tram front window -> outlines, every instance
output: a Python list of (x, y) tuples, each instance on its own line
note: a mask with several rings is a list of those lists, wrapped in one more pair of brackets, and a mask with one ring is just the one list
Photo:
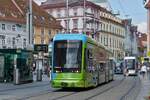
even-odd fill
[(131, 60), (126, 60), (125, 63), (127, 68), (130, 69), (135, 69), (135, 60), (133, 60), (129, 59)]
[(54, 58), (53, 62), (54, 66), (53, 64), (54, 68), (54, 72), (70, 72), (77, 73), (81, 71), (81, 67), (82, 53), (82, 41), (76, 40), (63, 40), (59, 41), (55, 41), (54, 44), (54, 56), (53, 54)]

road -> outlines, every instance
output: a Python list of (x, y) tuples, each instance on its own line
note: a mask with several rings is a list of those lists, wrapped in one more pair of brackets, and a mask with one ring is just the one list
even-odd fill
[(140, 90), (141, 86), (141, 82), (139, 77), (135, 77), (133, 76), (129, 77), (125, 77), (121, 75), (116, 75), (114, 81), (112, 81), (107, 84), (103, 84), (97, 87), (98, 88), (79, 89), (73, 89), (67, 90), (57, 89), (51, 88), (49, 81), (37, 82), (32, 83), (28, 84), (19, 85), (5, 84), (0, 84), (0, 100), (136, 100), (136, 98)]

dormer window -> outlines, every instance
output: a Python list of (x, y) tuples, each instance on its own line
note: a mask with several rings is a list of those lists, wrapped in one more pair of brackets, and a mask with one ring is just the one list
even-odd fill
[(77, 16), (77, 8), (75, 8), (73, 9), (74, 15), (75, 16)]
[(37, 19), (37, 17), (38, 16), (34, 15), (34, 19)]
[(13, 13), (11, 13), (12, 16), (16, 18), (18, 18), (16, 17), (18, 16)]
[(1, 12), (0, 11), (0, 16), (5, 17), (5, 14)]

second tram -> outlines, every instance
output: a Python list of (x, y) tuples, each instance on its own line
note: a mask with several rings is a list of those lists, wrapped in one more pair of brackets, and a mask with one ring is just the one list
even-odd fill
[(52, 64), (51, 79), (51, 83), (52, 87), (57, 88), (79, 87), (82, 88), (92, 87), (96, 87), (99, 84), (113, 80), (113, 61), (110, 59), (109, 59), (112, 55), (112, 53), (108, 50), (103, 47), (105, 46), (102, 46), (96, 43), (95, 41), (83, 34), (58, 34), (53, 38), (52, 51)]
[(129, 75), (137, 75), (137, 71), (138, 67), (137, 66), (137, 62), (136, 57), (124, 57), (124, 69), (126, 69), (126, 73), (124, 74)]

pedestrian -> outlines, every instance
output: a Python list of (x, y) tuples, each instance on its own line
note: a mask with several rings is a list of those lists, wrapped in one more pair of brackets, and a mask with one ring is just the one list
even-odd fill
[(147, 71), (147, 68), (145, 64), (143, 64), (141, 68), (141, 73), (143, 77), (144, 78)]
[(128, 68), (126, 66), (124, 69), (124, 76), (128, 76)]
[(147, 68), (147, 78), (150, 79), (150, 67), (148, 65)]

